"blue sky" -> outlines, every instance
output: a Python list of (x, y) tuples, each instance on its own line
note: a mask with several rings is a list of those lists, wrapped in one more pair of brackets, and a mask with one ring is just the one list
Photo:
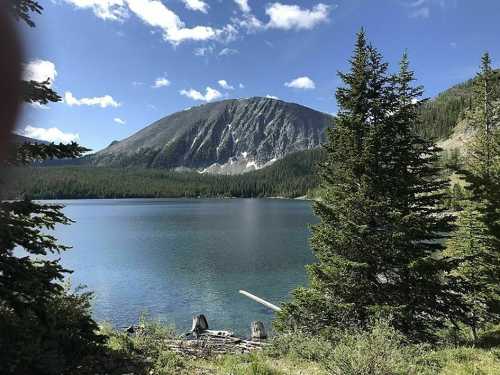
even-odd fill
[(19, 123), (19, 132), (31, 136), (58, 141), (78, 140), (82, 144), (95, 150), (105, 147), (112, 141), (122, 139), (165, 115), (210, 101), (233, 98), (269, 95), (331, 113), (336, 113), (335, 89), (339, 84), (336, 71), (348, 69), (347, 59), (351, 56), (355, 34), (361, 27), (365, 27), (369, 38), (394, 69), (403, 51), (407, 49), (419, 82), (425, 86), (427, 96), (433, 96), (452, 85), (474, 76), (481, 55), (486, 49), (490, 52), (496, 66), (500, 65), (500, 0), (347, 0), (329, 1), (283, 0), (279, 2), (254, 0), (42, 0), (43, 14), (35, 17), (36, 29), (21, 26), (25, 41), (26, 76), (35, 79), (51, 78), (53, 88), (66, 100), (43, 108), (27, 106)]

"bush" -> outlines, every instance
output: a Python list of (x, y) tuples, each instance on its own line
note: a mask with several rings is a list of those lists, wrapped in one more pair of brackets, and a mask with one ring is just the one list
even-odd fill
[(124, 365), (131, 370), (126, 372), (141, 373), (159, 375), (169, 375), (188, 374), (190, 362), (189, 360), (174, 352), (167, 345), (166, 340), (176, 338), (175, 330), (172, 326), (166, 325), (158, 321), (150, 320), (146, 315), (142, 315), (138, 326), (135, 333), (132, 336), (124, 332), (115, 330), (108, 324), (101, 325), (101, 333), (107, 337), (107, 354), (108, 358), (113, 358), (115, 363), (110, 367), (114, 369)]
[(317, 362), (320, 362), (324, 360), (331, 354), (333, 347), (330, 342), (320, 337), (314, 336), (310, 336), (297, 332), (294, 333), (282, 334), (274, 337), (270, 346), (266, 348), (266, 352), (270, 357), (279, 358), (288, 358), (301, 361), (301, 360)]
[(418, 363), (416, 358), (423, 353), (423, 347), (407, 345), (405, 338), (386, 321), (377, 321), (369, 331), (346, 331), (333, 348), (332, 354), (323, 361), (324, 366), (330, 375), (388, 375), (433, 374), (432, 370)]
[(60, 293), (52, 297), (44, 306), (40, 306), (39, 312), (27, 311), (21, 315), (0, 304), (0, 374), (41, 374), (70, 373), (82, 357), (95, 353), (105, 341), (105, 337), (98, 334), (98, 327), (91, 317), (90, 307), (91, 293), (70, 292), (67, 288)]
[(430, 353), (424, 357), (428, 364), (432, 363), (435, 367), (439, 368), (439, 375), (493, 375), (500, 374), (500, 349), (486, 350), (469, 347), (458, 347), (456, 348), (451, 348), (438, 350)]

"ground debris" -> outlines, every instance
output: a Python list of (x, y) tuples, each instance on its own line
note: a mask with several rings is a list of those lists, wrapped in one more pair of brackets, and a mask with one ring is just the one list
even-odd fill
[(217, 355), (230, 354), (238, 354), (249, 353), (255, 350), (261, 349), (268, 344), (263, 341), (256, 341), (248, 340), (232, 335), (232, 333), (225, 331), (207, 331), (201, 333), (195, 337), (191, 338), (186, 337), (177, 339), (165, 339), (165, 343), (170, 350), (179, 354), (196, 357), (201, 357), (205, 358)]

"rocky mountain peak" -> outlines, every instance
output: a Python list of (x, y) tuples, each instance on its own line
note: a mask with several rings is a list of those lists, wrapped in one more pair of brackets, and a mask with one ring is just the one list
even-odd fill
[(269, 98), (253, 97), (246, 99), (231, 99), (197, 106), (170, 115), (159, 120), (120, 142), (114, 142), (91, 158), (92, 163), (99, 166), (133, 166), (176, 169), (195, 169), (204, 173), (217, 173), (232, 174), (257, 169), (270, 164), (292, 152), (314, 148), (320, 145), (324, 138), (324, 131), (332, 122), (331, 116), (300, 105)]

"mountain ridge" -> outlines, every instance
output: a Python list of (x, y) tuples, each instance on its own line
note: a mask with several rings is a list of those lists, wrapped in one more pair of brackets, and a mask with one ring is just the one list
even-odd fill
[(174, 113), (155, 122), (121, 141), (112, 142), (108, 147), (86, 158), (91, 165), (109, 167), (133, 167), (162, 168), (178, 170), (197, 170), (204, 173), (236, 174), (265, 167), (291, 153), (319, 147), (325, 139), (325, 129), (333, 123), (333, 116), (312, 109), (302, 105), (269, 98), (253, 97), (245, 99), (231, 99), (205, 104)]

